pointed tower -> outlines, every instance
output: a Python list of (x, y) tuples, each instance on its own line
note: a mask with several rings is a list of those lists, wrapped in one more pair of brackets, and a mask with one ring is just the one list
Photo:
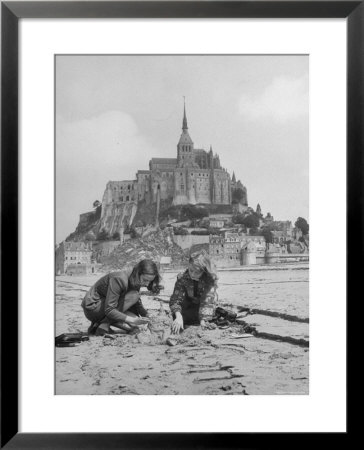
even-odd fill
[(232, 181), (233, 183), (237, 183), (236, 182), (235, 172), (233, 170)]
[(261, 217), (262, 217), (262, 213), (260, 204), (258, 202), (256, 209), (256, 214)]
[(182, 132), (181, 136), (177, 145), (177, 163), (179, 167), (184, 167), (193, 166), (195, 161), (194, 160), (194, 145), (192, 140), (188, 133), (188, 129), (186, 111), (185, 102), (184, 104), (184, 110), (182, 126)]
[(186, 115), (185, 100), (184, 102), (184, 114), (183, 119), (182, 130), (188, 130), (187, 119)]

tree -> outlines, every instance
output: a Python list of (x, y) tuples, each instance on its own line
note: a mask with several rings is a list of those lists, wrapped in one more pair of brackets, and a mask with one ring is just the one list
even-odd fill
[(238, 214), (232, 218), (233, 222), (233, 223), (238, 224), (243, 224), (244, 222), (245, 215), (244, 217), (244, 215), (239, 213), (240, 214)]
[(261, 234), (265, 239), (266, 243), (272, 243), (273, 241), (273, 236), (272, 231), (268, 228), (270, 227), (264, 227), (262, 230)]
[(250, 215), (249, 215), (244, 218), (242, 223), (248, 228), (258, 228), (259, 226), (259, 218), (256, 214), (252, 214)]
[(243, 200), (245, 201), (246, 194), (245, 193), (243, 189), (239, 188), (235, 189), (234, 189), (232, 193), (232, 203), (239, 203)]
[(104, 229), (100, 231), (97, 236), (97, 240), (99, 240), (103, 241), (108, 239), (109, 237), (108, 233)]
[(113, 237), (114, 240), (119, 240), (120, 238), (120, 233), (119, 232), (115, 232), (112, 237)]
[(201, 219), (207, 216), (208, 216), (208, 212), (204, 207), (200, 207), (193, 205), (186, 205), (181, 208), (182, 217), (184, 217), (190, 219)]
[(309, 225), (306, 220), (307, 219), (301, 218), (303, 217), (298, 217), (298, 218), (295, 223), (295, 227), (301, 230), (303, 235), (307, 235), (309, 232)]
[(203, 229), (205, 230), (195, 230), (191, 232), (191, 235), (209, 235), (210, 233), (208, 229)]
[(139, 237), (139, 235), (134, 227), (131, 227), (130, 230), (130, 236), (133, 240), (134, 239)]
[(182, 227), (175, 227), (174, 230), (174, 235), (187, 235), (189, 234), (187, 229)]

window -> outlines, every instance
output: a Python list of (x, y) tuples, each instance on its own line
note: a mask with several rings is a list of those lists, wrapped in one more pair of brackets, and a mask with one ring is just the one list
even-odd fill
[(126, 196), (126, 201), (129, 201), (129, 196)]

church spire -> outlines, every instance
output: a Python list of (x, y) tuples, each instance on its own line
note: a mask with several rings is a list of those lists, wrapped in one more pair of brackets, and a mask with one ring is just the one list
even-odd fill
[(188, 129), (187, 122), (186, 112), (185, 103), (185, 96), (184, 98), (184, 110), (183, 123), (182, 130), (186, 130)]
[(233, 171), (232, 181), (235, 182), (236, 182), (235, 172)]

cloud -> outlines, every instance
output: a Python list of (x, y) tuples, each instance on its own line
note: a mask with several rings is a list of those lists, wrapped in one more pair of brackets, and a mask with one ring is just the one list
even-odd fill
[(271, 119), (278, 122), (282, 122), (294, 120), (308, 116), (308, 76), (305, 75), (299, 78), (293, 78), (285, 76), (276, 77), (262, 92), (255, 95), (249, 94), (243, 94), (240, 99), (239, 104), (239, 112), (246, 117), (252, 120)]
[(57, 116), (56, 139), (56, 194), (57, 226), (57, 240), (63, 240), (74, 228), (74, 224), (77, 223), (79, 214), (91, 210), (93, 201), (97, 199), (101, 201), (106, 184), (110, 180), (134, 179), (137, 169), (148, 168), (146, 155), (155, 152), (145, 137), (141, 134), (133, 117), (121, 111), (110, 111), (91, 118), (73, 122), (68, 122), (61, 116)]

